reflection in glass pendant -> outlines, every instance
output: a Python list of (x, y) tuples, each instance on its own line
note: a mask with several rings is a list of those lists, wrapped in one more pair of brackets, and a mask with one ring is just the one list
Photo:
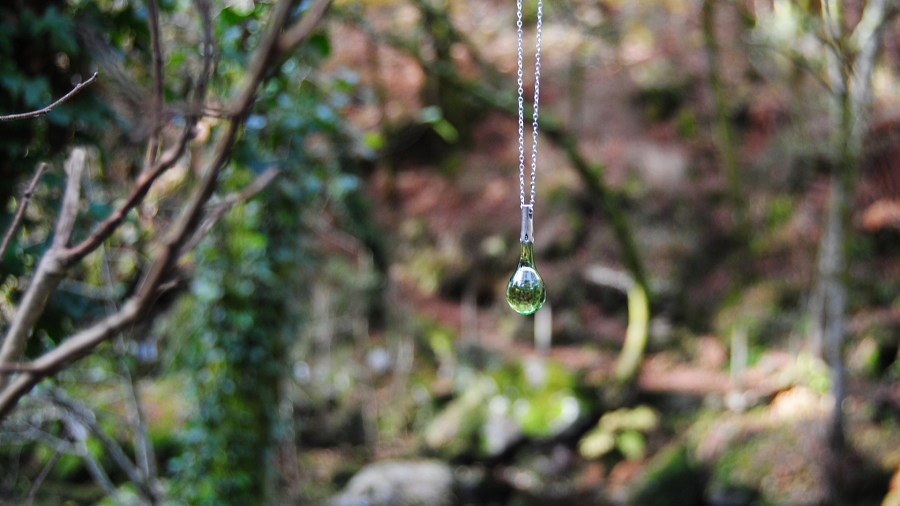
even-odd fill
[(508, 284), (506, 292), (507, 301), (512, 309), (521, 314), (530, 315), (540, 309), (546, 300), (546, 287), (541, 277), (534, 266), (533, 255), (533, 242), (523, 243), (521, 245), (521, 252), (518, 265)]
[(521, 314), (530, 315), (540, 309), (546, 300), (546, 287), (541, 277), (534, 266), (533, 241), (533, 205), (521, 205), (522, 213), (522, 224), (520, 240), (521, 248), (518, 266), (508, 284), (506, 292), (507, 300), (512, 309)]

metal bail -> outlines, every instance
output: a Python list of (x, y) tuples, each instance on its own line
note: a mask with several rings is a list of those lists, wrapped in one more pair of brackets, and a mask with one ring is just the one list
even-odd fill
[(533, 204), (523, 204), (521, 206), (522, 216), (520, 242), (523, 243), (532, 243), (534, 238), (533, 237)]

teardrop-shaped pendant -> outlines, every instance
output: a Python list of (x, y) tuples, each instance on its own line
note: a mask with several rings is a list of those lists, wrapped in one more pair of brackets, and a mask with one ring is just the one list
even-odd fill
[(530, 315), (540, 309), (546, 300), (546, 287), (534, 264), (533, 243), (533, 204), (523, 205), (521, 206), (522, 216), (520, 242), (521, 248), (517, 268), (508, 283), (506, 293), (507, 300), (512, 309), (521, 314)]
[(508, 283), (506, 291), (507, 300), (511, 308), (520, 314), (529, 315), (540, 309), (546, 300), (546, 287), (540, 275), (534, 267), (533, 252), (533, 242), (521, 242), (521, 252), (517, 268)]

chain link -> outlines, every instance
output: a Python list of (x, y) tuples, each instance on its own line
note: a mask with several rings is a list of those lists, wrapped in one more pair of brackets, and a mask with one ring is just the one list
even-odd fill
[[(523, 50), (523, 17), (522, 0), (517, 0), (516, 4), (517, 12), (517, 73), (518, 95), (518, 140), (519, 162), (520, 201), (520, 207), (525, 207), (525, 156), (524, 113)], [(531, 178), (530, 185), (530, 197), (528, 205), (533, 209), (535, 198), (537, 162), (538, 132), (540, 81), (542, 17), (543, 4), (542, 0), (538, 0), (537, 7), (534, 96), (532, 122)]]
[(523, 39), (522, 0), (517, 0), (517, 57), (518, 111), (518, 142), (519, 164), (520, 200), (520, 206), (525, 206), (525, 178), (524, 174), (525, 162), (524, 133), (523, 66)]

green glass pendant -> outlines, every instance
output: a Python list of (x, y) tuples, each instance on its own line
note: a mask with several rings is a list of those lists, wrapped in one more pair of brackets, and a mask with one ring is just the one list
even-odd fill
[(523, 212), (522, 233), (520, 240), (521, 250), (517, 268), (507, 286), (506, 294), (507, 300), (511, 308), (520, 314), (529, 315), (540, 309), (546, 300), (546, 287), (540, 275), (534, 265), (533, 242), (533, 223), (532, 206), (526, 205), (522, 207)]

